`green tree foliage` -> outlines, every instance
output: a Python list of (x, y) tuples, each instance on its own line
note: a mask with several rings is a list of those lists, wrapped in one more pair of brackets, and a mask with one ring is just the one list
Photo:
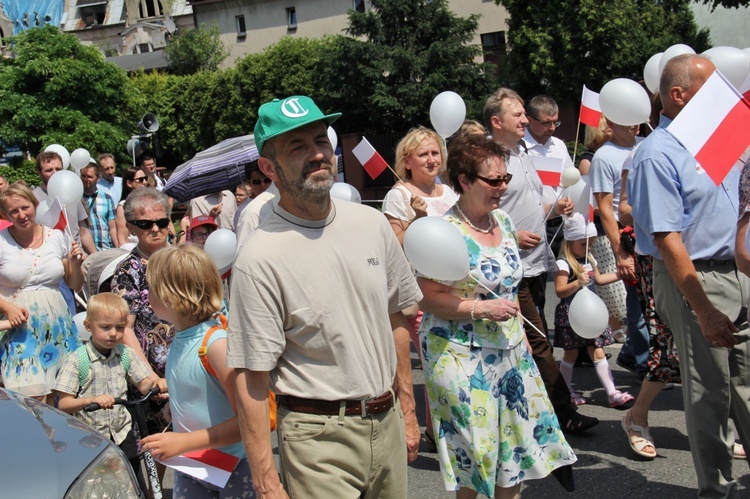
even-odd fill
[(133, 107), (142, 111), (148, 110), (158, 115), (161, 123), (158, 135), (161, 149), (165, 155), (164, 162), (178, 164), (187, 160), (197, 152), (207, 148), (227, 138), (252, 133), (257, 111), (261, 104), (275, 97), (282, 97), (294, 94), (305, 94), (317, 98), (322, 94), (314, 87), (313, 76), (319, 68), (320, 53), (328, 44), (327, 39), (319, 40), (286, 37), (259, 54), (251, 54), (238, 61), (237, 66), (231, 69), (180, 76), (152, 73), (140, 73), (133, 76), (133, 84), (136, 89)]
[(504, 79), (526, 97), (546, 93), (560, 100), (574, 101), (580, 99), (582, 84), (597, 90), (612, 78), (625, 77), (641, 80), (643, 67), (649, 57), (677, 43), (686, 43), (699, 52), (710, 47), (708, 31), (697, 29), (688, 0), (595, 0), (560, 1), (538, 0), (532, 3), (524, 0), (494, 0), (506, 8), (510, 16), (508, 23), (509, 54), (503, 69)]
[(492, 90), (491, 66), (473, 61), (482, 54), (480, 46), (470, 44), (477, 29), (478, 17), (460, 18), (448, 9), (446, 0), (371, 0), (367, 11), (360, 13), (350, 10), (347, 36), (334, 36), (332, 48), (323, 53), (320, 71), (316, 74), (319, 87), (324, 91), (323, 100), (328, 108), (345, 111), (345, 115), (337, 126), (337, 131), (369, 130), (398, 131), (420, 124), (429, 125), (429, 109), (432, 99), (441, 91), (452, 90), (462, 95), (470, 110)]
[(71, 151), (79, 147), (86, 147), (92, 154), (123, 148), (128, 136), (123, 132), (130, 89), (126, 72), (107, 62), (96, 48), (82, 45), (74, 35), (62, 34), (56, 27), (45, 26), (28, 30), (10, 39), (16, 58), (3, 61), (0, 68), (0, 141), (18, 146), (34, 155), (49, 144), (59, 143)]
[(179, 31), (164, 49), (170, 72), (177, 75), (190, 75), (202, 71), (216, 71), (229, 54), (229, 50), (225, 48), (220, 38), (220, 29), (215, 23), (208, 29), (203, 25), (199, 28), (191, 30)]

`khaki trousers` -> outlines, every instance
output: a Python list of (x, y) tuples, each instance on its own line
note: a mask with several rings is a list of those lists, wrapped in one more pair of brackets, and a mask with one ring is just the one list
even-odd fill
[(407, 498), (407, 457), (403, 416), (397, 401), (392, 409), (365, 417), (316, 415), (292, 412), (282, 406), (278, 406), (278, 436), (282, 483), (291, 498), (350, 499)]
[(730, 413), (741, 441), (746, 448), (750, 448), (750, 333), (743, 306), (747, 303), (748, 279), (736, 269), (734, 262), (713, 266), (696, 263), (696, 269), (704, 290), (712, 303), (738, 325), (739, 331), (735, 336), (740, 342), (731, 349), (711, 346), (703, 337), (695, 315), (667, 272), (666, 266), (662, 260), (654, 259), (653, 287), (656, 311), (672, 329), (679, 354), (687, 431), (699, 486), (698, 497), (713, 498), (738, 497), (737, 486), (732, 474), (731, 442), (726, 434)]

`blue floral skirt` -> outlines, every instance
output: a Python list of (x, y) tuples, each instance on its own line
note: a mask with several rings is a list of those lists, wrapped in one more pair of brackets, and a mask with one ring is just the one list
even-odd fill
[(79, 337), (63, 297), (58, 289), (38, 289), (20, 292), (14, 303), (28, 311), (29, 317), (28, 321), (20, 326), (6, 331), (0, 342), (0, 366), (5, 387), (28, 396), (42, 396), (50, 393), (63, 357), (77, 348), (80, 344)]
[(471, 489), (492, 498), (496, 487), (511, 487), (525, 480), (545, 477), (556, 468), (576, 462), (576, 457), (564, 437), (545, 389), (537, 367), (523, 342), (508, 350), (473, 347), (451, 342), (440, 336), (422, 332), (420, 338), (430, 408), (436, 439), (441, 470), (446, 490)]

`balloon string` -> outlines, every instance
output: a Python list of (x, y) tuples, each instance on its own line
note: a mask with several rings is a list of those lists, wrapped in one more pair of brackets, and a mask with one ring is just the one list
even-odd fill
[[(533, 329), (546, 338), (548, 336), (537, 328), (533, 323), (529, 321), (521, 314), (519, 309), (517, 316), (521, 318), (524, 324), (530, 325)], [(494, 298), (501, 299), (498, 295), (475, 277), (470, 275), (471, 278), (480, 286), (489, 292)]]

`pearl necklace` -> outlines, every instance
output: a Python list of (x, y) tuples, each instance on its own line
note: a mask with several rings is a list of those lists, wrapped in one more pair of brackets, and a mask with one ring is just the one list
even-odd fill
[(494, 220), (488, 212), (488, 218), (489, 228), (485, 229), (480, 228), (474, 225), (464, 213), (457, 203), (455, 206), (457, 212), (462, 219), (466, 222), (469, 227), (478, 232), (483, 234), (487, 234), (493, 230), (494, 226)]

